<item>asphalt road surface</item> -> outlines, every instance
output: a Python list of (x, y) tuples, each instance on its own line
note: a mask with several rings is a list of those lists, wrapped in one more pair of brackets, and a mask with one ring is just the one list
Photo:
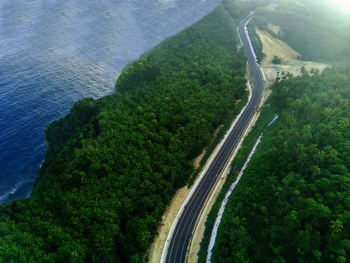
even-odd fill
[(181, 263), (185, 262), (187, 253), (196, 223), (199, 218), (202, 209), (209, 194), (214, 186), (230, 157), (230, 156), (238, 144), (244, 132), (255, 113), (260, 103), (262, 94), (263, 84), (260, 71), (259, 71), (253, 51), (251, 49), (248, 38), (245, 32), (245, 23), (255, 15), (251, 14), (240, 22), (238, 29), (245, 53), (248, 58), (249, 65), (254, 76), (254, 89), (251, 101), (248, 105), (233, 129), (215, 158), (207, 172), (198, 186), (192, 197), (186, 206), (178, 222), (171, 240), (166, 258), (166, 262), (173, 263)]

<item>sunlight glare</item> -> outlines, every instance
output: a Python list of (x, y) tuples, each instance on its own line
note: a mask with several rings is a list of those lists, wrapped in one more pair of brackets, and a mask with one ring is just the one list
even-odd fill
[(344, 11), (350, 11), (350, 0), (332, 0)]

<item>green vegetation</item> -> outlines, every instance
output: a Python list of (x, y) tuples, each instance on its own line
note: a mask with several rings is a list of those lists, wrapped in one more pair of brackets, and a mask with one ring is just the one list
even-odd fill
[(229, 117), (225, 120), (224, 124), (219, 129), (217, 133), (212, 139), (207, 148), (203, 157), (200, 162), (200, 166), (191, 177), (189, 181), (188, 182), (188, 187), (191, 187), (194, 182), (211, 155), (214, 151), (217, 146), (223, 139), (225, 135), (231, 126), (233, 122), (246, 104), (247, 103), (249, 94), (245, 93), (244, 97), (239, 101), (238, 101), (234, 111), (229, 113)]
[(215, 204), (209, 214), (207, 220), (205, 224), (206, 225), (203, 239), (201, 243), (201, 247), (199, 255), (199, 263), (205, 263), (206, 261), (208, 247), (214, 225), (216, 219), (222, 202), (227, 192), (233, 183), (236, 179), (248, 156), (250, 152), (256, 141), (262, 132), (264, 132), (267, 126), (275, 116), (275, 110), (269, 105), (268, 101), (266, 105), (263, 109), (261, 115), (253, 129), (244, 141), (244, 143), (233, 161), (231, 170)]
[(220, 129), (217, 135), (214, 139), (210, 144), (201, 162), (202, 167), (206, 162), (215, 149), (219, 142), (221, 142), (229, 128), (231, 127), (232, 123), (236, 118), (237, 116), (246, 104), (248, 102), (248, 98), (249, 94), (247, 93), (243, 98), (237, 105), (236, 107), (236, 111), (232, 114), (230, 116), (225, 122), (223, 127)]
[[(301, 59), (331, 63), (342, 61), (347, 61), (350, 56), (350, 33), (350, 21), (349, 16), (340, 14), (334, 7), (334, 3), (331, 1), (307, 0), (309, 1), (293, 0), (277, 1), (277, 8), (273, 10), (269, 9), (259, 9), (257, 16), (254, 20), (260, 29), (266, 30), (272, 35), (287, 43), (302, 55)], [(280, 26), (281, 31), (277, 34), (268, 28), (268, 24), (271, 24)]]
[(345, 262), (350, 255), (350, 123), (350, 106), (349, 102), (350, 88), (350, 67), (337, 67), (327, 70), (322, 74), (316, 71), (311, 76), (305, 71), (301, 77), (283, 80), (273, 87), (272, 106), (280, 111), (280, 119), (272, 128), (266, 130), (262, 142), (228, 203), (218, 234), (212, 262), (261, 262), (262, 258), (266, 262)]
[[(267, 30), (270, 34), (288, 43), (302, 55), (302, 59), (333, 63), (333, 69), (328, 69), (322, 74), (314, 70), (309, 73), (305, 68), (301, 69), (302, 77), (293, 78), (289, 73), (282, 72), (282, 80), (273, 86), (271, 108), (280, 113), (280, 119), (275, 125), (265, 131), (262, 142), (230, 199), (222, 219), (213, 253), (213, 262), (263, 262), (298, 262), (346, 262), (350, 255), (350, 146), (350, 105), (348, 100), (350, 93), (350, 67), (347, 59), (350, 53), (350, 39), (348, 34), (350, 27), (350, 19), (334, 13), (334, 9), (324, 1), (309, 1), (288, 0), (279, 2), (276, 9), (260, 9), (254, 21), (259, 29)], [(238, 170), (252, 146), (253, 135), (261, 128), (259, 124), (248, 138), (235, 161), (226, 188), (234, 180)], [(212, 227), (224, 193), (222, 193), (207, 221), (207, 226), (200, 256), (200, 262), (204, 262)], [(279, 25), (281, 29), (278, 35), (268, 28), (268, 24)], [(262, 117), (267, 115), (265, 107)], [(280, 62), (277, 57), (274, 62)]]
[(282, 59), (280, 57), (276, 56), (275, 55), (272, 61), (273, 64), (281, 64), (282, 63)]
[[(258, 5), (263, 6), (269, 1), (253, 1), (225, 0), (215, 11), (198, 23), (174, 37), (165, 41), (126, 69), (116, 83), (116, 94), (98, 100), (86, 99), (77, 103), (66, 117), (49, 125), (46, 132), (49, 148), (31, 197), (0, 206), (0, 262), (144, 262), (146, 250), (153, 240), (164, 210), (178, 188), (186, 184), (194, 173), (191, 160), (210, 144), (208, 155), (222, 137), (230, 122), (245, 101), (245, 56), (237, 47), (238, 41), (236, 27), (241, 18)], [(236, 160), (224, 190), (232, 183), (257, 137), (278, 110), (281, 117), (277, 124), (266, 130), (262, 143), (229, 202), (219, 230), (212, 262), (345, 262), (350, 256), (350, 105), (350, 67), (336, 67), (321, 74), (312, 71), (310, 77), (304, 68), (301, 77), (291, 79), (291, 75), (283, 73), (281, 81), (275, 85), (270, 107), (265, 108), (255, 130), (247, 139)], [(249, 27), (267, 29), (269, 23), (279, 25), (281, 30), (277, 37), (287, 42), (307, 59), (330, 62), (348, 58), (350, 54), (349, 24), (346, 18), (325, 13), (315, 4), (321, 1), (282, 0), (277, 10), (261, 9)], [(218, 202), (209, 217), (203, 246), (207, 247), (208, 238), (219, 207)], [(250, 30), (257, 55), (262, 59), (262, 45), (254, 30)], [(226, 125), (213, 141), (214, 130), (221, 124)]]
[[(248, 14), (252, 10), (260, 6), (266, 6), (269, 2), (269, 0), (257, 0), (253, 1), (243, 2), (239, 0), (225, 0), (222, 4), (233, 20), (238, 23), (243, 16)], [(219, 131), (216, 137), (213, 139), (200, 163), (201, 167), (205, 165), (206, 162), (218, 144), (224, 137), (227, 131), (238, 114), (245, 105), (248, 100), (248, 93), (237, 105), (234, 112), (227, 118), (223, 125), (224, 125)], [(261, 62), (264, 56), (262, 52), (262, 43), (259, 37), (255, 31), (255, 27), (249, 29), (254, 37), (253, 43), (255, 46), (255, 48), (259, 54), (258, 60)], [(193, 183), (194, 179), (193, 177), (191, 183)]]
[(249, 34), (255, 53), (256, 54), (258, 63), (261, 64), (262, 61), (265, 56), (265, 55), (262, 50), (263, 50), (263, 44), (259, 36), (256, 31), (257, 25), (254, 17), (254, 19), (251, 20), (247, 26)]
[(226, 2), (198, 23), (174, 37), (164, 42), (126, 70), (117, 81), (115, 94), (96, 101), (89, 99), (78, 102), (66, 117), (49, 125), (46, 132), (49, 148), (31, 197), (4, 205), (0, 209), (0, 262), (140, 262), (144, 260), (144, 253), (154, 238), (165, 207), (171, 199), (176, 189), (186, 184), (193, 171), (192, 159), (210, 142), (214, 130), (228, 119), (237, 106), (236, 102), (244, 96), (246, 85), (244, 78), (246, 59), (243, 53), (236, 48), (238, 43), (236, 27), (240, 17), (233, 19), (230, 14), (236, 13), (234, 2)]

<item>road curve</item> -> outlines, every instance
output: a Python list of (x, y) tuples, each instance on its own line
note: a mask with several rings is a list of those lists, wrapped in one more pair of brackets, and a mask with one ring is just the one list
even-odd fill
[(175, 228), (175, 230), (172, 236), (166, 257), (166, 262), (171, 263), (184, 263), (186, 260), (187, 251), (198, 219), (208, 196), (226, 165), (229, 160), (232, 153), (238, 144), (244, 132), (248, 126), (256, 111), (261, 101), (263, 85), (261, 74), (256, 61), (254, 50), (252, 50), (251, 44), (246, 34), (246, 24), (254, 16), (254, 12), (240, 22), (238, 29), (239, 35), (252, 72), (254, 76), (254, 89), (252, 97), (249, 103), (219, 151), (211, 165), (186, 206)]

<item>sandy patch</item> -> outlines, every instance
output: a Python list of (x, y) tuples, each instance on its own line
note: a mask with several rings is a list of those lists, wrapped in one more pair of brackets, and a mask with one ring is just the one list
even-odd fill
[(275, 55), (279, 57), (284, 61), (294, 60), (301, 55), (288, 45), (280, 40), (277, 39), (271, 36), (268, 32), (259, 30), (257, 29), (256, 31), (260, 38), (263, 43), (263, 52), (265, 55), (264, 61), (268, 63), (272, 63), (274, 56)]
[[(280, 77), (282, 77), (281, 73), (283, 72), (287, 73), (288, 72), (293, 74), (293, 76), (297, 76), (301, 74), (300, 68), (304, 66), (306, 70), (317, 69), (321, 72), (330, 65), (309, 61), (305, 61), (297, 60), (297, 57), (301, 55), (287, 44), (284, 42), (271, 36), (268, 32), (259, 30), (257, 30), (257, 34), (258, 34), (263, 44), (263, 52), (265, 56), (262, 62), (262, 66), (264, 70), (266, 76), (268, 80), (268, 86), (272, 85), (276, 80), (277, 72), (280, 72)], [(277, 65), (272, 63), (274, 56), (278, 56), (282, 59), (282, 63)]]
[(148, 256), (149, 254), (149, 263), (159, 263), (161, 259), (163, 249), (169, 232), (175, 218), (182, 204), (186, 198), (189, 192), (187, 185), (177, 191), (169, 206), (167, 207), (165, 212), (163, 215), (161, 224), (158, 229), (158, 236), (157, 236), (149, 249)]
[(195, 170), (199, 168), (200, 168), (200, 163), (204, 156), (206, 152), (207, 147), (206, 149), (205, 147), (202, 151), (202, 153), (194, 159), (193, 164), (194, 164), (194, 168)]
[[(160, 262), (163, 250), (168, 234), (175, 219), (177, 214), (185, 200), (191, 189), (186, 186), (177, 191), (170, 204), (166, 209), (166, 210), (162, 217), (162, 221), (157, 231), (158, 233), (155, 239), (148, 251), (149, 261), (151, 263), (158, 263)], [(200, 168), (200, 164), (206, 152), (207, 148), (206, 146), (202, 151), (200, 155), (196, 157), (193, 161), (194, 168), (195, 170)], [(214, 132), (212, 141), (214, 140), (219, 132), (224, 126), (222, 123)], [(196, 184), (192, 184), (193, 187)], [(198, 178), (197, 176), (196, 182)]]
[[(201, 162), (203, 158), (206, 153), (206, 151), (208, 147), (205, 147), (202, 151), (200, 155), (196, 157), (193, 161), (194, 169), (196, 170), (200, 168), (200, 162)], [(219, 132), (224, 126), (224, 124), (222, 124), (214, 131), (213, 138), (209, 145), (214, 141), (216, 137)], [(237, 104), (240, 100), (239, 100), (235, 103)]]

